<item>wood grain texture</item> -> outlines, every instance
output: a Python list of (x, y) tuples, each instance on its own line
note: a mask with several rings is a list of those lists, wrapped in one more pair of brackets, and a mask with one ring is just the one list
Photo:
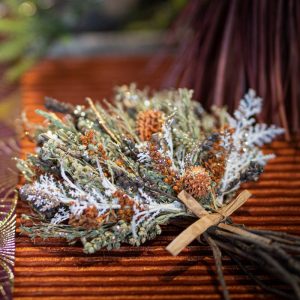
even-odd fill
[[(162, 235), (138, 248), (125, 246), (116, 251), (103, 250), (93, 255), (84, 255), (80, 245), (68, 246), (61, 240), (37, 241), (33, 244), (28, 238), (17, 233), (14, 299), (82, 299), (141, 299), (145, 300), (168, 299), (174, 300), (193, 299), (220, 299), (212, 254), (208, 247), (198, 245), (195, 241), (177, 257), (173, 257), (164, 249), (182, 230), (173, 225), (164, 228)], [(40, 120), (34, 113), (34, 109), (42, 106), (44, 96), (51, 96), (59, 99), (81, 104), (86, 96), (96, 99), (110, 96), (113, 85), (137, 81), (141, 86), (146, 85), (158, 87), (164, 71), (163, 67), (154, 74), (146, 76), (145, 69), (148, 57), (133, 57), (45, 61), (26, 75), (23, 80), (23, 105), (31, 119)], [(234, 221), (258, 229), (281, 230), (300, 235), (300, 142), (287, 143), (278, 141), (264, 151), (277, 153), (277, 158), (269, 163), (259, 182), (245, 185), (253, 195), (233, 216)], [(232, 299), (277, 299), (272, 295), (263, 292), (232, 263), (229, 258), (224, 257), (224, 273)], [(269, 285), (279, 285), (276, 281), (267, 277), (260, 270), (254, 270)], [(17, 211), (18, 219), (22, 213), (28, 211), (26, 204), (19, 202)], [(33, 150), (32, 144), (23, 141), (23, 150), (28, 152)]]

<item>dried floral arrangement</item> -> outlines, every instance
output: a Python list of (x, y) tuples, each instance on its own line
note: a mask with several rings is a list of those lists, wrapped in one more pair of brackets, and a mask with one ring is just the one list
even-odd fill
[[(117, 87), (114, 104), (103, 101), (103, 105), (93, 103), (91, 99), (87, 99), (88, 106), (75, 106), (46, 98), (46, 108), (54, 112), (36, 111), (48, 121), (42, 125), (33, 125), (24, 120), (25, 134), (37, 144), (36, 153), (29, 154), (25, 160), (17, 159), (17, 165), (27, 182), (19, 189), (21, 199), (28, 202), (32, 208), (32, 215), (23, 215), (22, 231), (32, 237), (50, 238), (55, 237), (65, 238), (69, 243), (82, 242), (85, 253), (93, 253), (104, 247), (108, 249), (119, 248), (123, 242), (137, 246), (161, 234), (161, 226), (179, 218), (189, 220), (191, 224), (166, 248), (175, 256), (195, 238), (210, 245), (216, 262), (218, 276), (225, 300), (229, 298), (222, 271), (221, 250), (232, 258), (240, 268), (255, 280), (262, 287), (283, 297), (300, 299), (300, 266), (295, 254), (300, 253), (300, 238), (283, 233), (251, 230), (231, 222), (229, 215), (249, 198), (250, 192), (244, 191), (235, 199), (236, 194), (242, 183), (258, 179), (266, 163), (274, 155), (264, 155), (260, 147), (284, 131), (280, 128), (257, 123), (255, 117), (261, 111), (262, 101), (251, 89), (243, 98), (233, 116), (229, 115), (225, 109), (213, 107), (211, 113), (206, 112), (198, 102), (192, 101), (192, 91), (185, 89), (173, 90), (151, 93), (147, 90), (139, 90), (133, 85)], [(261, 267), (292, 287), (294, 294), (265, 285), (245, 267), (244, 260)], [(59, 117), (55, 112), (60, 113), (64, 117)]]

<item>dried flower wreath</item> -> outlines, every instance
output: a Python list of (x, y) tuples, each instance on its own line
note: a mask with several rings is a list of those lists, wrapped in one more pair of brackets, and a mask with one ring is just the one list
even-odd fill
[(300, 251), (300, 238), (283, 233), (256, 231), (232, 223), (228, 216), (249, 198), (250, 193), (245, 191), (233, 199), (242, 182), (257, 180), (267, 162), (274, 155), (264, 155), (259, 147), (284, 131), (278, 127), (256, 123), (255, 116), (261, 111), (262, 101), (252, 89), (245, 96), (232, 118), (223, 108), (213, 108), (211, 114), (205, 112), (199, 103), (192, 101), (192, 91), (184, 89), (164, 91), (151, 94), (146, 90), (139, 90), (133, 85), (116, 88), (115, 103), (94, 104), (91, 99), (86, 99), (90, 107), (74, 106), (51, 99), (46, 99), (46, 108), (63, 114), (65, 118), (59, 118), (56, 114), (39, 110), (36, 112), (48, 120), (45, 126), (24, 124), (26, 133), (37, 145), (36, 154), (29, 154), (25, 160), (17, 159), (17, 165), (28, 182), (20, 188), (20, 197), (33, 207), (33, 215), (23, 217), (22, 231), (34, 238), (38, 236), (43, 238), (62, 237), (72, 244), (81, 239), (85, 253), (93, 253), (104, 247), (108, 249), (119, 248), (123, 242), (138, 246), (161, 233), (161, 226), (176, 218), (182, 217), (195, 222), (181, 233), (166, 249), (175, 256), (193, 240), (200, 237), (211, 246), (216, 263), (218, 275), (225, 299), (230, 299), (222, 272), (221, 249), (261, 286), (282, 296), (291, 297), (287, 292), (266, 286), (243, 266), (244, 258), (272, 273), (291, 286), (296, 296), (300, 298), (299, 278), (300, 266), (293, 253)]

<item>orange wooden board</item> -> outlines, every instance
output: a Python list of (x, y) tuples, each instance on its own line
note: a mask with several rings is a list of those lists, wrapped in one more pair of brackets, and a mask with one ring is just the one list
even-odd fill
[[(14, 299), (21, 299), (104, 299), (141, 299), (145, 300), (168, 299), (220, 299), (212, 254), (208, 247), (193, 243), (177, 257), (170, 256), (164, 247), (181, 231), (176, 226), (169, 226), (164, 228), (162, 235), (138, 248), (125, 246), (115, 251), (101, 251), (93, 255), (84, 255), (80, 245), (68, 246), (62, 240), (38, 241), (34, 243), (28, 238), (17, 233)], [(148, 85), (158, 88), (167, 63), (150, 75), (145, 70), (148, 61), (148, 57), (90, 58), (89, 59), (45, 61), (35, 68), (24, 77), (22, 85), (23, 105), (31, 119), (41, 120), (34, 115), (34, 109), (42, 106), (44, 96), (51, 96), (62, 100), (83, 103), (85, 95), (97, 99), (110, 96), (113, 85), (137, 81), (141, 86)], [(254, 228), (280, 230), (300, 235), (300, 143), (275, 142), (265, 151), (277, 153), (277, 158), (269, 163), (259, 182), (245, 185), (254, 195), (233, 217), (234, 221)], [(235, 266), (228, 258), (224, 256), (224, 266), (225, 276), (232, 299), (276, 299), (260, 289)], [(22, 213), (28, 211), (26, 204), (19, 202), (17, 211), (18, 219)], [(24, 141), (23, 146), (24, 151), (33, 151), (33, 145)], [(260, 271), (255, 272), (269, 284), (273, 283)]]

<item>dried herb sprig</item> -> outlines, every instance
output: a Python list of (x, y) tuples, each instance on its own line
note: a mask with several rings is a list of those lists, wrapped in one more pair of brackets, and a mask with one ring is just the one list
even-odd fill
[[(190, 192), (208, 215), (230, 203), (242, 182), (257, 180), (265, 164), (273, 155), (264, 155), (259, 147), (281, 133), (282, 129), (257, 123), (255, 117), (261, 110), (262, 100), (251, 90), (245, 95), (233, 116), (228, 115), (223, 108), (211, 114), (204, 111), (200, 105), (192, 100), (192, 91), (182, 89), (150, 93), (145, 90), (138, 90), (134, 85), (118, 87), (114, 104), (105, 104), (107, 109), (88, 100), (89, 107), (68, 105), (55, 100), (47, 99), (47, 107), (53, 111), (65, 114), (65, 118), (61, 119), (52, 112), (38, 111), (49, 123), (43, 127), (39, 126), (32, 136), (38, 148), (34, 155), (30, 154), (25, 160), (17, 160), (17, 164), (28, 182), (20, 188), (21, 198), (29, 203), (33, 209), (33, 215), (23, 217), (24, 222), (21, 229), (33, 238), (63, 237), (70, 243), (80, 240), (86, 253), (93, 253), (104, 247), (108, 249), (119, 248), (123, 242), (138, 246), (161, 233), (160, 225), (165, 225), (171, 220), (179, 217), (190, 218), (195, 216), (177, 197), (183, 189)], [(250, 245), (249, 259), (262, 251), (262, 255), (269, 254), (263, 260), (269, 268), (275, 268), (274, 259), (277, 264), (287, 258), (287, 252), (300, 246), (287, 243), (288, 238), (269, 234), (280, 246), (280, 250), (257, 243), (249, 231), (225, 230), (226, 224), (221, 223), (217, 228), (212, 228), (203, 236), (211, 246), (216, 260), (219, 279), (224, 291), (225, 299), (229, 297), (222, 274), (220, 250), (230, 251), (230, 244), (234, 250), (229, 253), (237, 257), (243, 248)], [(297, 296), (298, 290), (284, 268), (286, 282), (292, 285)], [(289, 272), (299, 272), (293, 265), (285, 266)]]

